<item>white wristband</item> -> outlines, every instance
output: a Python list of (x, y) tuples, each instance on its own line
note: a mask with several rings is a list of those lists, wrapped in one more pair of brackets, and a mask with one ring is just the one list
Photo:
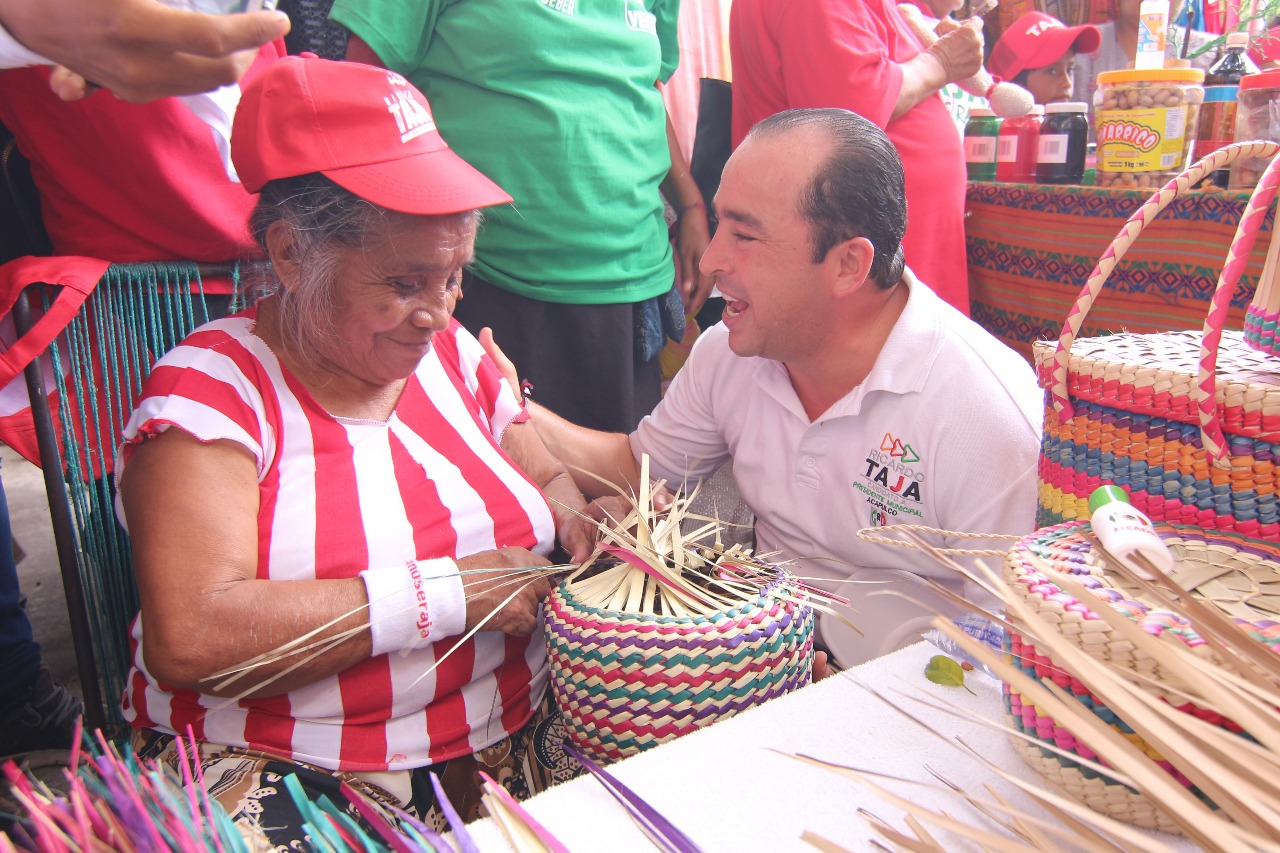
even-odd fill
[(409, 561), (403, 565), (365, 570), (359, 574), (365, 584), (369, 602), (369, 618), (374, 656), (395, 651), (417, 649), (447, 637), (462, 634), (465, 628), (466, 606), (462, 582), (456, 563), (447, 557), (421, 561)]

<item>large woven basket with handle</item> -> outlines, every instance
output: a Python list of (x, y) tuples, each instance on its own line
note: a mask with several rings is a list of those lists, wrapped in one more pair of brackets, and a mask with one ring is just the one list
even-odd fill
[[(1155, 214), (1207, 173), (1242, 156), (1273, 156), (1280, 147), (1273, 143), (1237, 143), (1206, 157), (1161, 189), (1133, 215), (1099, 261), (1073, 307), (1058, 342), (1037, 342), (1033, 354), (1041, 384), (1049, 391), (1039, 467), (1038, 523), (1041, 527), (1088, 516), (1087, 498), (1101, 484), (1124, 486), (1133, 504), (1154, 520), (1228, 530), (1263, 539), (1280, 538), (1280, 500), (1276, 482), (1280, 435), (1280, 362), (1249, 345), (1240, 331), (1223, 331), (1226, 312), (1256, 235), (1280, 184), (1280, 171), (1272, 160), (1246, 208), (1212, 299), (1203, 333), (1120, 334), (1082, 339), (1075, 337), (1110, 273)], [(1263, 273), (1264, 284), (1275, 278), (1278, 269), (1270, 257)]]
[[(1033, 353), (1041, 384), (1048, 390), (1039, 474), (1038, 521), (1043, 529), (1019, 542), (1006, 556), (1006, 576), (1034, 607), (1090, 653), (1114, 665), (1153, 677), (1148, 687), (1169, 702), (1216, 725), (1237, 729), (1231, 721), (1185, 700), (1174, 677), (1115, 635), (1105, 621), (1052, 583), (1042, 571), (1047, 566), (1097, 590), (1150, 633), (1167, 633), (1210, 653), (1182, 618), (1154, 610), (1132, 591), (1121, 589), (1101, 568), (1088, 533), (1088, 496), (1102, 484), (1122, 485), (1134, 505), (1154, 520), (1176, 557), (1178, 582), (1250, 624), (1255, 638), (1274, 646), (1280, 627), (1275, 621), (1280, 595), (1280, 502), (1276, 488), (1276, 462), (1280, 447), (1280, 364), (1238, 331), (1223, 331), (1229, 301), (1280, 182), (1275, 159), (1264, 173), (1245, 210), (1214, 292), (1203, 333), (1125, 334), (1077, 340), (1079, 329), (1112, 270), (1149, 222), (1176, 197), (1212, 171), (1243, 157), (1273, 157), (1280, 147), (1272, 142), (1236, 143), (1199, 161), (1156, 193), (1131, 218), (1100, 259), (1072, 309), (1058, 342), (1037, 342)], [(1062, 756), (1019, 740), (1019, 750), (1040, 772), (1098, 810), (1140, 825), (1177, 833), (1177, 825), (1135, 791)], [(1136, 740), (1136, 734), (1081, 683), (1014, 630), (1005, 639), (1014, 663), (1027, 673), (1066, 689), (1110, 725)], [(1012, 725), (1025, 733), (1089, 759), (1093, 751), (1006, 686), (1006, 706)], [(1275, 239), (1262, 276), (1264, 285), (1277, 277)], [(1190, 787), (1164, 756), (1142, 743), (1149, 756)]]

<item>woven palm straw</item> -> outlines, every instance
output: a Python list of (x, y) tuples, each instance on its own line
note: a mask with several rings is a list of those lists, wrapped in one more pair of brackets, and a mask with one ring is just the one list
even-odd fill
[(1103, 255), (1073, 307), (1058, 342), (1037, 342), (1033, 355), (1042, 386), (1048, 390), (1039, 474), (1038, 523), (1041, 527), (1088, 516), (1087, 497), (1101, 484), (1124, 486), (1133, 504), (1153, 519), (1227, 530), (1265, 539), (1280, 539), (1280, 499), (1276, 490), (1280, 434), (1280, 363), (1248, 345), (1240, 331), (1222, 331), (1231, 295), (1280, 181), (1280, 170), (1273, 161), (1246, 208), (1209, 308), (1204, 331), (1075, 338), (1090, 308), (1112, 270), (1155, 215), (1203, 175), (1241, 156), (1272, 156), (1280, 147), (1273, 143), (1238, 143), (1208, 156), (1165, 186), (1135, 213)]
[(626, 613), (583, 606), (562, 583), (547, 601), (545, 625), (553, 690), (567, 733), (576, 746), (601, 761), (611, 761), (639, 752), (808, 684), (813, 661), (813, 613), (810, 607), (774, 597), (774, 592), (791, 583), (784, 570), (778, 569), (777, 578), (751, 603), (707, 617), (681, 617)]
[[(1084, 604), (1063, 591), (1043, 572), (1044, 567), (1072, 577), (1153, 635), (1169, 634), (1212, 660), (1214, 654), (1182, 616), (1155, 608), (1104, 570), (1104, 564), (1092, 547), (1088, 522), (1072, 522), (1040, 530), (1014, 545), (1005, 558), (1005, 576), (1011, 587), (1067, 638), (1101, 661), (1149, 676), (1143, 687), (1183, 711), (1238, 733), (1239, 727), (1218, 713), (1195, 706), (1176, 692), (1183, 686), (1178, 677), (1120, 636)], [(1195, 527), (1156, 524), (1157, 531), (1176, 558), (1172, 577), (1178, 584), (1245, 624), (1253, 637), (1280, 654), (1280, 543), (1250, 539), (1238, 534)], [(1096, 810), (1138, 825), (1177, 833), (1177, 825), (1138, 793), (1066, 758), (1017, 738), (1017, 749), (1032, 767)], [(1151, 759), (1198, 795), (1191, 782), (1142, 739), (1070, 672), (1064, 670), (1015, 630), (1007, 633), (1006, 648), (1013, 663), (1026, 674), (1058, 685), (1145, 751)], [(1005, 707), (1009, 723), (1016, 730), (1091, 760), (1098, 760), (1096, 753), (1006, 685)]]
[(1280, 343), (1277, 328), (1280, 323), (1280, 312), (1266, 310), (1263, 306), (1251, 303), (1246, 312), (1244, 328), (1244, 338), (1247, 345), (1260, 352), (1273, 356), (1280, 355)]

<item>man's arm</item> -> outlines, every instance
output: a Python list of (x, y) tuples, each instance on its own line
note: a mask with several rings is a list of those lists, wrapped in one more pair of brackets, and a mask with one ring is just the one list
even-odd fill
[(568, 468), (582, 494), (590, 499), (637, 493), (640, 473), (627, 434), (598, 431), (576, 425), (531, 401), (528, 406), (539, 436), (552, 454)]
[(161, 97), (204, 92), (238, 81), (252, 63), (260, 46), (282, 36), (289, 31), (289, 20), (282, 12), (266, 11), (228, 15), (210, 15), (170, 8), (152, 0), (1, 0), (0, 24), (26, 48), (71, 71), (60, 75), (55, 90), (66, 100), (85, 94), (85, 81), (108, 89), (126, 101), (143, 102)]
[[(576, 425), (529, 400), (527, 405), (538, 434), (547, 450), (568, 468), (579, 490), (589, 500), (617, 495), (620, 491), (633, 494), (639, 482), (639, 468), (632, 453), (629, 438), (623, 434), (598, 431)], [(477, 338), (512, 389), (520, 388), (517, 368), (494, 340), (492, 329), (482, 328)]]
[(891, 116), (891, 120), (899, 117), (950, 83), (965, 79), (977, 72), (982, 66), (983, 42), (976, 25), (959, 25), (946, 19), (938, 26), (939, 40), (927, 50), (900, 65), (902, 72), (902, 82)]

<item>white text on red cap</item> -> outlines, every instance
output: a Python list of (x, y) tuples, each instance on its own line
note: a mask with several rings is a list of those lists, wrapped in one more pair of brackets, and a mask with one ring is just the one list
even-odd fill
[(1064, 24), (1056, 20), (1047, 20), (1045, 21), (1039, 21), (1031, 25), (1024, 33), (1028, 36), (1037, 36), (1048, 29), (1059, 28), (1065, 28)]
[(423, 134), (434, 130), (436, 126), (429, 112), (413, 95), (412, 90), (396, 89), (390, 96), (385, 96), (383, 100), (398, 126), (403, 144)]

